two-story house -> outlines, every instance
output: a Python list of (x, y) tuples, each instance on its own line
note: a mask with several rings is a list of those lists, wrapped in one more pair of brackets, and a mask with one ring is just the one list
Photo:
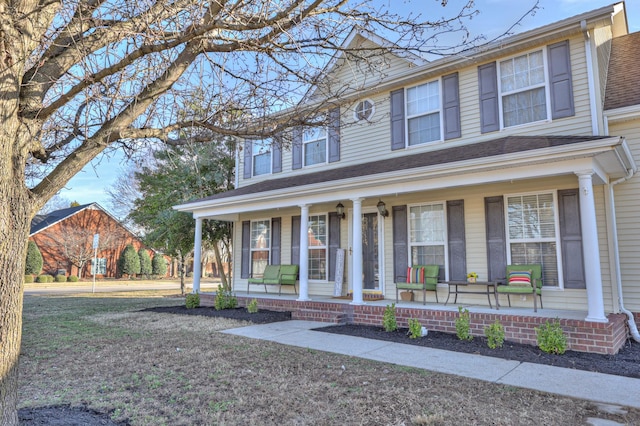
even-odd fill
[[(353, 294), (352, 308), (363, 305), (366, 293), (380, 294), (390, 302), (396, 298), (395, 283), (405, 278), (408, 264), (440, 264), (440, 281), (465, 280), (468, 272), (477, 272), (480, 280), (494, 281), (504, 276), (508, 264), (542, 264), (544, 308), (537, 314), (556, 316), (559, 311), (574, 312), (586, 324), (622, 323), (609, 342), (609, 351), (617, 351), (628, 319), (632, 335), (638, 333), (629, 311), (640, 313), (638, 245), (640, 238), (640, 177), (635, 176), (640, 153), (639, 35), (628, 33), (624, 3), (618, 3), (510, 37), (476, 51), (428, 62), (416, 57), (388, 54), (379, 59), (377, 75), (357, 66), (345, 55), (337, 55), (324, 72), (327, 84), (357, 87), (332, 102), (327, 127), (294, 128), (290, 150), (266, 140), (247, 140), (239, 151), (237, 165), (238, 189), (175, 207), (194, 214), (197, 243), (203, 219), (227, 220), (235, 223), (233, 289), (245, 292), (249, 276), (262, 273), (266, 264), (299, 264), (299, 302), (332, 296), (343, 281), (341, 292)], [(355, 31), (344, 42), (346, 48), (358, 46), (359, 50), (383, 46), (386, 42), (373, 35)], [(532, 295), (511, 298), (511, 305), (532, 313)], [(344, 277), (336, 277), (337, 251), (344, 250)], [(464, 295), (464, 303), (487, 303), (483, 295)], [(440, 284), (437, 291), (446, 299), (448, 286)], [(307, 103), (322, 94), (311, 91)], [(589, 347), (573, 340), (573, 348)]]

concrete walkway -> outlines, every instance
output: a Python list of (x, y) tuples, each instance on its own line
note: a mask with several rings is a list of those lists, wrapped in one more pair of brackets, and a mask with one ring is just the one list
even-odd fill
[(337, 334), (317, 332), (310, 329), (327, 326), (327, 323), (293, 320), (226, 330), (225, 333), (275, 342), (288, 345), (319, 350), (368, 359), (472, 378), (495, 383), (537, 390), (560, 395), (607, 404), (628, 406), (640, 409), (640, 379), (629, 378), (625, 377), (502, 359), (478, 355), (461, 353)]

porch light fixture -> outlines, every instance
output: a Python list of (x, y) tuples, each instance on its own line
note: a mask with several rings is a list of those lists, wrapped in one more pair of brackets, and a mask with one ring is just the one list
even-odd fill
[(389, 216), (389, 212), (387, 211), (385, 203), (383, 201), (379, 200), (379, 201), (377, 204), (377, 208), (381, 216), (382, 215), (383, 217), (387, 217)]
[(336, 212), (338, 216), (341, 219), (345, 219), (344, 206), (340, 201), (336, 206)]

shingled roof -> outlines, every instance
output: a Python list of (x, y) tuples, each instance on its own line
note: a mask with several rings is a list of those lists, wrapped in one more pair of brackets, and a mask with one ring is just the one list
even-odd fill
[(416, 168), (496, 156), (539, 149), (556, 147), (609, 138), (605, 136), (510, 136), (484, 142), (403, 156), (399, 157), (336, 168), (310, 173), (280, 178), (275, 178), (189, 202), (191, 203), (228, 198), (290, 188), (348, 179)]
[(604, 109), (609, 110), (636, 105), (640, 105), (640, 31), (612, 39), (611, 53), (606, 86)]
[(86, 204), (54, 211), (44, 215), (36, 215), (31, 224), (30, 235), (33, 235), (50, 226), (76, 214), (95, 203)]

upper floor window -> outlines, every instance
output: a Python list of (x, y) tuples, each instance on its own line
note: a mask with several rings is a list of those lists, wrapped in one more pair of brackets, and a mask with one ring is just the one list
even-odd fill
[(252, 143), (252, 164), (253, 176), (256, 176), (271, 173), (271, 157), (272, 145), (270, 139), (263, 140), (254, 140)]
[(369, 99), (364, 99), (356, 104), (354, 111), (354, 119), (357, 121), (364, 121), (369, 120), (372, 118), (375, 111), (374, 106), (374, 102)]
[(250, 244), (251, 258), (251, 273), (253, 277), (263, 275), (264, 270), (269, 263), (271, 242), (271, 220), (259, 220), (251, 222)]
[(408, 145), (411, 146), (441, 140), (441, 128), (440, 111), (441, 105), (440, 98), (439, 81), (430, 82), (406, 89), (406, 110)]
[(327, 131), (326, 127), (313, 127), (311, 128), (306, 128), (303, 133), (303, 150), (304, 166), (310, 166), (312, 165), (326, 163), (327, 155)]
[(543, 50), (540, 50), (499, 62), (499, 76), (502, 111), (503, 127), (509, 127), (539, 121), (546, 120), (548, 116), (547, 105), (545, 67)]
[(445, 211), (443, 203), (428, 204), (409, 206), (409, 239), (411, 262), (412, 265), (439, 265), (444, 268), (445, 263), (446, 241), (446, 234)]

